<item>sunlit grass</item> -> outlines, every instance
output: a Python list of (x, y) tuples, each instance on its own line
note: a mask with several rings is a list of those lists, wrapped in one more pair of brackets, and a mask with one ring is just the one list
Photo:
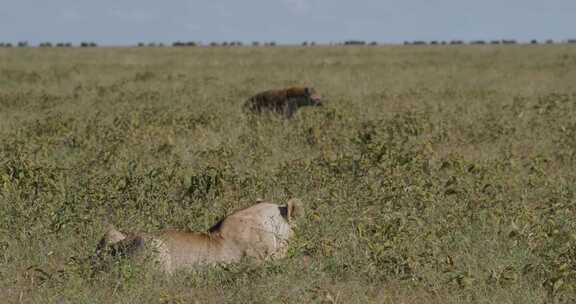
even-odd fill
[[(279, 303), (533, 303), (574, 301), (576, 283), (575, 161), (576, 157), (576, 49), (571, 45), (260, 48), (0, 49), (0, 300), (9, 303), (177, 303), (203, 302)], [(107, 222), (126, 230), (150, 231), (170, 227), (203, 231), (225, 215), (262, 197), (280, 203), (296, 195), (306, 203), (306, 217), (300, 221), (287, 258), (258, 265), (247, 262), (228, 266), (202, 267), (167, 278), (125, 261), (113, 261), (103, 267), (94, 267), (90, 258)], [(311, 85), (326, 98), (326, 107), (301, 109), (293, 120), (245, 117), (240, 108), (245, 99), (262, 90), (293, 85)]]

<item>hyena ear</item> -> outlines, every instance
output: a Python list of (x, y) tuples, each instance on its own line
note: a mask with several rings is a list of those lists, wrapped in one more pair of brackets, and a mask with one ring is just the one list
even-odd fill
[(287, 218), (289, 221), (294, 218), (298, 218), (304, 215), (304, 209), (303, 204), (301, 200), (297, 198), (293, 198), (287, 201)]

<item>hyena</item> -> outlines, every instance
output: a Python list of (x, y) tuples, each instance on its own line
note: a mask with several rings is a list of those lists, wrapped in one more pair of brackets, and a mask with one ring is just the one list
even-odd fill
[(293, 87), (285, 89), (264, 91), (248, 99), (244, 106), (247, 111), (258, 114), (266, 112), (279, 114), (288, 119), (292, 118), (298, 108), (305, 106), (322, 106), (322, 97), (318, 94), (317, 94), (315, 89), (310, 87)]

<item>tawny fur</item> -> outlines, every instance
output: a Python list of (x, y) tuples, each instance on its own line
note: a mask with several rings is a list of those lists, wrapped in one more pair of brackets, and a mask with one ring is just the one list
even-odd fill
[(285, 118), (290, 119), (300, 107), (307, 106), (322, 106), (322, 99), (320, 95), (316, 93), (316, 89), (309, 87), (292, 87), (285, 89), (264, 91), (248, 99), (244, 106), (247, 111), (258, 114), (266, 112), (275, 113), (281, 115)]
[(135, 233), (123, 233), (110, 226), (97, 247), (97, 256), (107, 253), (115, 255), (124, 255), (132, 258), (151, 257), (165, 273), (172, 273), (177, 270), (193, 267), (195, 265), (237, 262), (244, 257), (250, 257), (260, 261), (270, 258), (280, 258), (286, 255), (288, 241), (293, 234), (293, 219), (303, 214), (302, 202), (298, 199), (291, 199), (283, 206), (265, 202), (260, 202), (248, 208), (236, 211), (217, 223), (206, 232), (193, 232), (173, 230), (166, 230), (155, 234)]

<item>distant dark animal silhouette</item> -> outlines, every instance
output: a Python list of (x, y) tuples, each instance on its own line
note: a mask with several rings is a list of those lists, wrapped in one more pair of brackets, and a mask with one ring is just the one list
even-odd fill
[(322, 106), (322, 99), (320, 95), (316, 93), (315, 89), (310, 87), (292, 87), (285, 89), (264, 91), (248, 99), (244, 106), (246, 111), (257, 114), (265, 113), (266, 112), (278, 114), (287, 119), (292, 118), (298, 108), (305, 106)]

